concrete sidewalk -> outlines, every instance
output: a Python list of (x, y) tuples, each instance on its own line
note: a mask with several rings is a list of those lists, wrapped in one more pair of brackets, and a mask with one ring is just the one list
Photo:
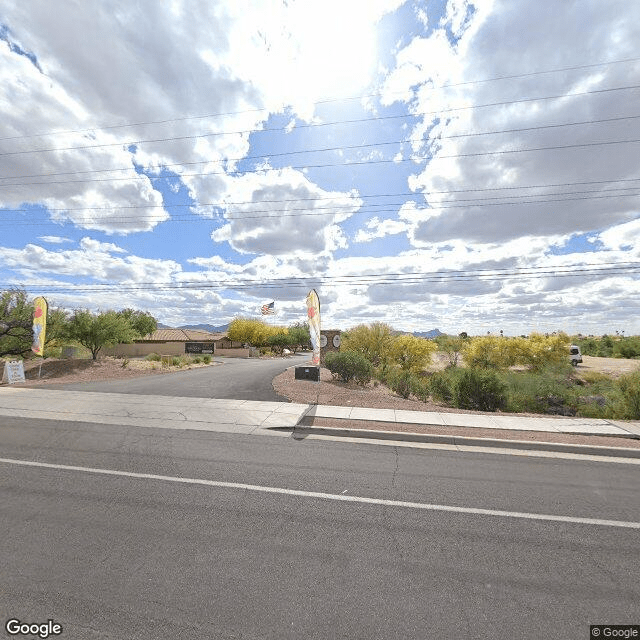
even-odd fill
[(89, 422), (97, 422), (161, 428), (194, 429), (221, 431), (230, 430), (248, 433), (261, 429), (294, 427), (304, 418), (330, 418), (347, 420), (387, 422), (391, 431), (397, 423), (448, 427), (457, 427), (518, 431), (532, 431), (580, 435), (640, 438), (640, 422), (540, 416), (528, 417), (509, 415), (427, 412), (387, 409), (378, 409), (240, 400), (225, 400), (201, 398), (72, 391), (9, 386), (0, 388), (0, 415)]
[(295, 427), (310, 405), (276, 402), (209, 399), (205, 398), (74, 391), (11, 387), (2, 387), (0, 391), (0, 415), (44, 419), (113, 424), (172, 429), (188, 429), (242, 433), (251, 433), (257, 430), (267, 430), (274, 427)]
[(388, 422), (391, 428), (394, 423), (398, 423), (435, 426), (509, 430), (514, 431), (533, 431), (579, 435), (592, 435), (626, 437), (640, 437), (640, 422), (618, 421), (597, 419), (539, 416), (535, 417), (499, 414), (480, 414), (437, 412), (425, 412), (402, 410), (312, 405), (304, 417), (331, 418), (365, 421)]

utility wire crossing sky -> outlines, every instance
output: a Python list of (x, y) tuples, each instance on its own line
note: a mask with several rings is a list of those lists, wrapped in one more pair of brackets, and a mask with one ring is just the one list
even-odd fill
[(323, 307), (323, 326), (345, 329), (363, 322), (384, 321), (399, 330), (518, 334), (562, 330), (572, 333), (640, 333), (640, 4), (621, 0), (555, 5), (553, 12), (534, 0), (349, 1), (259, 3), (239, 0), (193, 5), (150, 2), (43, 6), (33, 0), (8, 1), (0, 14), (0, 284), (47, 297), (52, 307), (102, 309), (131, 307), (150, 312), (164, 325), (223, 324), (239, 315), (259, 317), (265, 301), (276, 301), (278, 325), (306, 320), (305, 294), (315, 287)]

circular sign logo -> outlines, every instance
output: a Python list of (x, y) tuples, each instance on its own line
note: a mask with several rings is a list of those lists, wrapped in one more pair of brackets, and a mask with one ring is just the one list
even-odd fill
[(332, 339), (333, 345), (333, 346), (337, 348), (340, 346), (341, 342), (341, 338), (339, 334), (337, 334), (333, 336), (333, 341)]
[(321, 333), (320, 340), (320, 345), (323, 349), (327, 344), (327, 339), (326, 335), (322, 334)]

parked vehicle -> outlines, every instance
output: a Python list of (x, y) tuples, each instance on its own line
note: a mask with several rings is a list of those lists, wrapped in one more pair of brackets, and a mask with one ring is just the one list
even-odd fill
[(573, 366), (577, 366), (578, 364), (583, 362), (581, 351), (579, 346), (575, 345), (570, 345), (570, 361)]

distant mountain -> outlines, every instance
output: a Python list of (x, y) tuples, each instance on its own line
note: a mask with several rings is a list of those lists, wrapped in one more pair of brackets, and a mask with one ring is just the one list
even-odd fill
[(230, 324), (226, 323), (228, 324), (217, 326), (206, 324), (195, 324), (183, 325), (176, 328), (182, 329), (186, 329), (199, 330), (206, 331), (214, 333), (226, 333)]
[(426, 332), (413, 332), (414, 337), (431, 338), (435, 338), (442, 335), (446, 335), (437, 328), (436, 328)]

